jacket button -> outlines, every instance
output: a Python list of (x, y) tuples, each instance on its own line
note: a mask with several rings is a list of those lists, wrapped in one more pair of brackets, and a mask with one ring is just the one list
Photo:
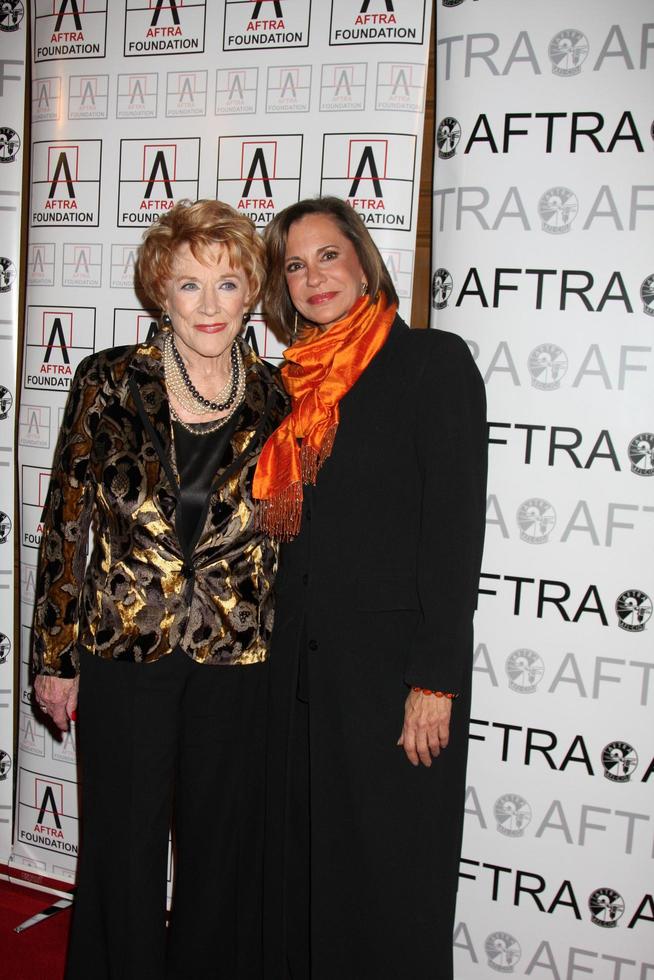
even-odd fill
[(308, 646), (311, 651), (315, 651), (318, 650), (318, 643), (315, 639), (311, 639), (308, 643)]
[(309, 576), (308, 573), (304, 573), (301, 580), (304, 586), (308, 585), (309, 580)]

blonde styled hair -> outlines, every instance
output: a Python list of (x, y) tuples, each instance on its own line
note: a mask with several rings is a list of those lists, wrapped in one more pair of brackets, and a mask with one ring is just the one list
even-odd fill
[(203, 198), (194, 203), (188, 200), (180, 201), (155, 224), (146, 231), (138, 253), (136, 276), (149, 301), (154, 301), (161, 310), (165, 305), (165, 285), (171, 277), (175, 255), (182, 245), (188, 244), (193, 255), (198, 261), (202, 261), (207, 249), (216, 244), (223, 245), (232, 268), (244, 270), (250, 289), (249, 306), (254, 309), (261, 292), (265, 274), (263, 242), (251, 220), (223, 202)]

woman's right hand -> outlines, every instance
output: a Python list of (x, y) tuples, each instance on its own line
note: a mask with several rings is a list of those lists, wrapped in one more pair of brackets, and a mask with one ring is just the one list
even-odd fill
[(63, 731), (69, 729), (69, 721), (73, 716), (77, 706), (79, 682), (79, 677), (69, 679), (43, 675), (39, 675), (35, 678), (34, 687), (35, 697), (39, 706), (44, 713), (50, 716), (54, 724)]

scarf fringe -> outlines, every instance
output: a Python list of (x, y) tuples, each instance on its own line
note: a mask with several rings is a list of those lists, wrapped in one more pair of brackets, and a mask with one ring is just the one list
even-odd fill
[(254, 521), (256, 530), (261, 531), (281, 541), (288, 541), (297, 535), (300, 529), (302, 506), (302, 486), (299, 481), (291, 484), (282, 491), (271, 498), (257, 500), (255, 504), (255, 514)]
[(308, 485), (315, 485), (317, 481), (317, 474), (327, 458), (331, 455), (337, 431), (337, 425), (335, 424), (326, 431), (318, 450), (304, 443), (300, 450), (300, 464), (303, 484)]

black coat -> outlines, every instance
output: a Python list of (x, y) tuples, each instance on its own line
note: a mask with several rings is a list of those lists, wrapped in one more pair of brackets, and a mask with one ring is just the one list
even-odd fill
[[(267, 980), (285, 977), (283, 938), (284, 890), (289, 875), (283, 846), (287, 825), (290, 726), (297, 701), (298, 663), (303, 663), (301, 689), (308, 688), (311, 846), (310, 919), (313, 980), (407, 980), (411, 977), (452, 978), (451, 943), (462, 824), (472, 656), (472, 621), (476, 600), (485, 520), (486, 436), (484, 386), (466, 344), (455, 335), (439, 331), (410, 331), (398, 316), (383, 348), (340, 404), (341, 416), (333, 452), (319, 473), (316, 488), (305, 488), (301, 533), (281, 553), (271, 657), (272, 680), (268, 809), (267, 908)], [(412, 767), (396, 743), (401, 731), (408, 684), (459, 693), (454, 703), (450, 745), (429, 769)]]

